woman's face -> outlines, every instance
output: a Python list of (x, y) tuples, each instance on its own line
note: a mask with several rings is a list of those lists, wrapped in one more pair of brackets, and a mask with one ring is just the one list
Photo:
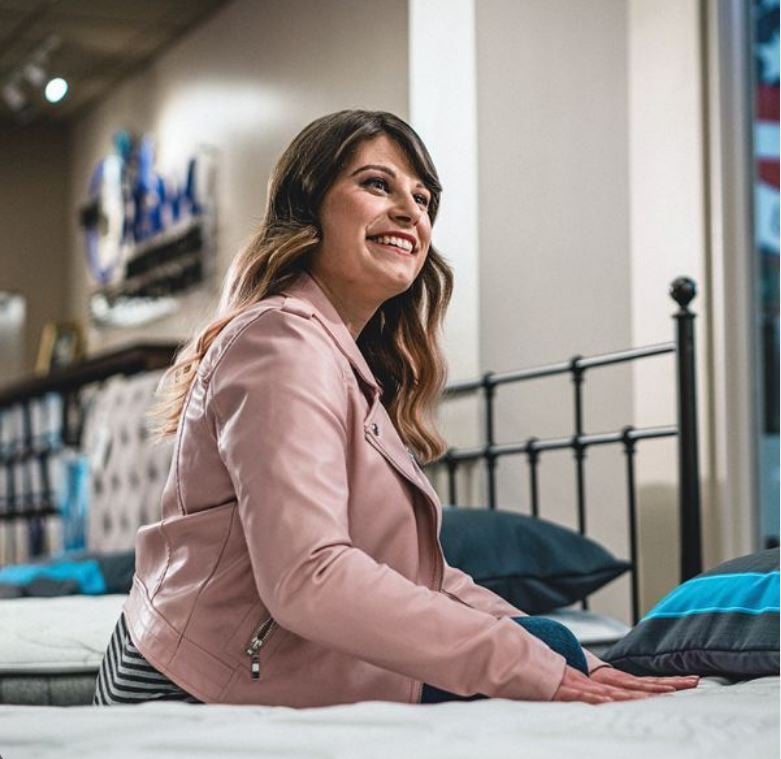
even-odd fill
[(422, 268), (429, 250), (431, 234), (431, 221), (427, 210), (431, 194), (414, 171), (402, 149), (384, 134), (359, 144), (350, 162), (324, 196), (320, 211), (322, 241), (312, 260), (313, 273), (343, 295), (348, 294), (365, 304), (374, 301), (377, 305), (409, 288)]

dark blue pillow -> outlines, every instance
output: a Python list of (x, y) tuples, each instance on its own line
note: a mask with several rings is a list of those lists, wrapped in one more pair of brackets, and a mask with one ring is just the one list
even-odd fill
[(601, 656), (618, 668), (637, 675), (665, 675), (684, 674), (717, 675), (740, 678), (779, 674), (779, 549), (775, 548), (728, 561), (685, 582), (666, 596), (620, 641)]
[(631, 564), (617, 559), (596, 542), (574, 531), (544, 520), (508, 511), (479, 508), (444, 507), (440, 538), (447, 563), (466, 572), (479, 584), (491, 590), (518, 608), (530, 614), (541, 614), (580, 601), (628, 570)]

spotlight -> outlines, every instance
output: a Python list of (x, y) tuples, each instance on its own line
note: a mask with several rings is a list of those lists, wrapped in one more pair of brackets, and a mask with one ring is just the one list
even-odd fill
[(45, 90), (45, 96), (48, 102), (52, 103), (56, 103), (63, 99), (68, 90), (68, 85), (66, 81), (59, 77), (57, 77), (50, 80), (47, 84)]

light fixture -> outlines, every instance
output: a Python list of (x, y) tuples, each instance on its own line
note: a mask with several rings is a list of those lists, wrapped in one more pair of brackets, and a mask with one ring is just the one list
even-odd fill
[(41, 88), (47, 80), (46, 72), (42, 65), (36, 62), (30, 62), (24, 66), (23, 73), (25, 77), (33, 87)]
[(49, 103), (57, 103), (64, 98), (68, 90), (68, 83), (60, 77), (50, 78), (47, 72), (50, 54), (60, 47), (62, 41), (58, 35), (52, 34), (46, 38), (13, 70), (0, 83), (0, 94), (4, 102), (13, 113), (19, 123), (29, 121), (37, 111), (38, 93), (44, 89), (44, 96)]
[(68, 90), (68, 84), (63, 78), (55, 77), (48, 82), (45, 89), (45, 96), (47, 101), (51, 103), (56, 103), (62, 100)]
[(2, 95), (4, 100), (10, 109), (16, 113), (22, 110), (26, 104), (27, 101), (21, 89), (15, 81), (10, 81), (5, 84), (2, 89)]

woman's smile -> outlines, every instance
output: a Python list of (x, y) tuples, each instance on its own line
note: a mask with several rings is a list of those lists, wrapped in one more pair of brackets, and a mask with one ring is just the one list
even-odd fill
[(368, 242), (377, 247), (397, 255), (400, 255), (404, 257), (413, 258), (415, 254), (412, 250), (408, 250), (398, 246), (397, 244), (391, 243), (385, 243), (369, 238)]

